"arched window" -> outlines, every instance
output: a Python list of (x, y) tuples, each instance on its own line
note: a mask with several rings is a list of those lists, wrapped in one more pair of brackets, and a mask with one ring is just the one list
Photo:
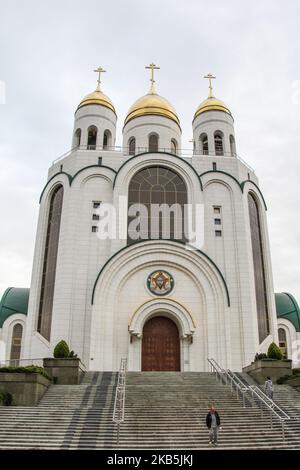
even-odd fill
[(260, 220), (259, 207), (254, 195), (250, 192), (248, 195), (248, 201), (252, 249), (254, 273), (255, 286), (257, 310), (259, 335), (259, 339), (260, 343), (269, 335), (269, 327), (268, 308), (267, 297), (266, 280), (264, 263), (263, 248)]
[(14, 325), (12, 335), (11, 345), (10, 360), (13, 362), (9, 365), (16, 366), (20, 365), (19, 364), (20, 357), (21, 353), (22, 338), (23, 330), (23, 326), (19, 323)]
[(286, 332), (283, 328), (279, 328), (278, 331), (279, 342), (279, 346), (283, 355), (283, 359), (287, 359), (288, 354), (287, 349), (287, 341)]
[(110, 149), (111, 145), (111, 132), (109, 130), (105, 130), (103, 137), (103, 149), (105, 150)]
[(137, 240), (158, 239), (169, 239), (185, 241), (184, 228), (184, 205), (187, 204), (187, 191), (185, 183), (181, 177), (175, 172), (168, 168), (158, 166), (154, 166), (143, 169), (136, 173), (130, 181), (128, 199), (128, 236), (127, 240), (128, 244), (132, 243)]
[(136, 143), (136, 139), (133, 137), (129, 139), (128, 147), (129, 153), (129, 155), (135, 155)]
[(94, 126), (90, 126), (88, 129), (88, 136), (87, 149), (90, 150), (94, 150), (96, 149), (97, 137), (97, 128)]
[(53, 300), (54, 292), (56, 271), (57, 257), (61, 217), (63, 198), (63, 185), (58, 185), (54, 190), (51, 196), (50, 201), (44, 254), (40, 300), (39, 309), (38, 324), (37, 331), (48, 340), (50, 340), (52, 313)]
[(202, 133), (200, 137), (200, 151), (201, 155), (209, 155), (208, 138), (206, 133)]
[(171, 153), (175, 154), (176, 156), (177, 152), (177, 141), (174, 139), (172, 139), (171, 142)]
[(230, 135), (230, 148), (231, 156), (236, 156), (236, 150), (235, 139), (233, 135)]
[(158, 150), (158, 135), (156, 134), (151, 134), (149, 137), (149, 143), (148, 148), (149, 146), (149, 152), (157, 152)]
[(215, 150), (215, 154), (218, 156), (220, 156), (224, 155), (223, 142), (223, 135), (220, 131), (216, 131), (214, 135)]
[(75, 133), (75, 136), (74, 147), (78, 147), (80, 146), (81, 138), (81, 130), (82, 129), (78, 128)]

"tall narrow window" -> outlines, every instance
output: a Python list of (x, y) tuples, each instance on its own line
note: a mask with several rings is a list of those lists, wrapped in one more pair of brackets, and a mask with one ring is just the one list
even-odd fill
[(220, 131), (216, 131), (214, 135), (215, 150), (215, 154), (218, 156), (220, 156), (224, 155), (223, 142), (223, 135)]
[(264, 262), (262, 238), (260, 222), (260, 217), (258, 203), (252, 193), (248, 193), (248, 200), (250, 223), (252, 249), (254, 273), (255, 286), (257, 310), (259, 337), (260, 344), (268, 335), (269, 333), (269, 325), (268, 310), (267, 297), (266, 282)]
[(177, 143), (175, 139), (172, 139), (171, 142), (171, 153), (172, 153), (176, 155), (177, 153)]
[(94, 150), (96, 149), (97, 137), (97, 129), (95, 126), (91, 126), (88, 130), (88, 136), (87, 149), (90, 150)]
[(42, 278), (40, 298), (38, 322), (37, 331), (48, 340), (50, 340), (52, 313), (53, 299), (54, 293), (56, 269), (60, 226), (63, 198), (63, 186), (59, 185), (54, 190), (51, 197), (50, 202), (44, 254)]
[(20, 357), (21, 353), (22, 337), (23, 331), (23, 326), (20, 324), (15, 324), (13, 328), (11, 344), (10, 360), (12, 361), (11, 365), (14, 366), (18, 366), (19, 364)]
[(200, 137), (200, 151), (201, 155), (207, 155), (209, 154), (208, 139), (207, 134), (203, 133)]
[(135, 155), (136, 141), (134, 137), (130, 138), (128, 146), (129, 154), (130, 155)]
[(77, 129), (75, 133), (74, 146), (74, 147), (78, 147), (80, 146), (81, 138), (81, 129)]
[(235, 140), (233, 135), (230, 135), (230, 148), (231, 156), (236, 156), (236, 149)]
[(111, 146), (111, 132), (108, 130), (107, 129), (104, 133), (103, 138), (103, 148), (104, 150), (108, 150)]
[(149, 137), (149, 152), (157, 152), (158, 150), (158, 136), (155, 134), (151, 134)]
[(287, 341), (286, 332), (283, 328), (279, 328), (278, 331), (279, 342), (279, 346), (283, 355), (283, 359), (287, 359), (288, 354), (287, 351)]

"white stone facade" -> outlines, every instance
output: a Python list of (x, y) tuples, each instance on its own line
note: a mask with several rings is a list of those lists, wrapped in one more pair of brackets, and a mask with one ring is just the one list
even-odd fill
[[(76, 143), (75, 131), (81, 128), (81, 141), (79, 146), (50, 167), (47, 182), (41, 197), (28, 310), (22, 357), (37, 358), (51, 355), (58, 340), (65, 339), (90, 370), (118, 370), (121, 357), (127, 357), (129, 370), (141, 370), (141, 353), (144, 325), (149, 318), (159, 314), (172, 319), (177, 325), (180, 337), (181, 371), (208, 371), (207, 358), (212, 357), (224, 367), (239, 371), (251, 362), (257, 352), (264, 352), (272, 341), (278, 342), (277, 323), (265, 204), (255, 173), (231, 152), (229, 136), (234, 136), (233, 118), (222, 111), (208, 111), (197, 117), (193, 124), (195, 147), (194, 155), (188, 157), (170, 154), (170, 143), (173, 138), (181, 148), (181, 131), (177, 123), (163, 116), (147, 116), (134, 119), (124, 126), (123, 139), (124, 151), (110, 149), (115, 145), (116, 117), (111, 110), (102, 106), (90, 105), (79, 109), (75, 116), (73, 147)], [(137, 171), (155, 165), (170, 168), (180, 175), (186, 184), (189, 204), (204, 204), (204, 244), (199, 251), (187, 249), (182, 243), (166, 240), (150, 240), (127, 246), (126, 239), (100, 240), (91, 228), (98, 225), (93, 220), (93, 202), (110, 203), (118, 210), (120, 198), (127, 196), (130, 180)], [(57, 259), (50, 342), (37, 333), (37, 326), (44, 253), (50, 198), (53, 190), (57, 184), (63, 185), (64, 191)], [(255, 196), (259, 207), (265, 270), (270, 333), (263, 343), (259, 344), (253, 261), (247, 196), (250, 190)], [(172, 273), (175, 283), (172, 293), (164, 297), (154, 296), (147, 287), (147, 276), (156, 269)], [(214, 148), (213, 136), (215, 131), (221, 131), (224, 137), (224, 156), (200, 154), (199, 140), (202, 133), (207, 133), (210, 150)], [(98, 128), (97, 149), (87, 150), (87, 129), (92, 125)], [(137, 150), (148, 146), (148, 136), (155, 132), (159, 137), (159, 151), (152, 153)], [(128, 143), (131, 136), (136, 138), (136, 156), (128, 155)], [(103, 134), (108, 129), (111, 135), (108, 149), (103, 149)], [(214, 206), (220, 207), (221, 225), (215, 226)], [(215, 237), (216, 228), (222, 231), (222, 237)]]

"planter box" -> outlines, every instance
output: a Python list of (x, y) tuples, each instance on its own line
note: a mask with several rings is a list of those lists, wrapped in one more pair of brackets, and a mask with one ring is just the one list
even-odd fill
[(63, 384), (70, 385), (79, 384), (85, 371), (85, 369), (79, 358), (65, 358), (61, 359), (51, 358), (45, 358), (43, 361), (43, 366), (47, 373), (53, 380), (53, 384)]
[(14, 373), (0, 372), (0, 391), (12, 394), (13, 400), (12, 405), (27, 406), (35, 406), (40, 400), (51, 383), (51, 381), (38, 373)]
[(247, 373), (255, 380), (260, 384), (264, 384), (267, 377), (270, 377), (274, 384), (277, 380), (277, 379), (286, 375), (292, 375), (292, 360), (267, 360), (260, 360), (252, 363), (248, 366), (243, 368), (243, 372)]

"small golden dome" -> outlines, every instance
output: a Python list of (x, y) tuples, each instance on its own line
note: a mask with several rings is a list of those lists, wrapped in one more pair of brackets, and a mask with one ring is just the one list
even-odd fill
[(77, 110), (84, 106), (89, 105), (94, 105), (94, 104), (102, 106), (107, 108), (111, 110), (116, 114), (116, 112), (113, 104), (111, 100), (98, 88), (95, 91), (85, 96), (80, 103), (77, 109)]
[(159, 95), (155, 93), (150, 93), (145, 95), (140, 98), (133, 104), (129, 110), (125, 120), (125, 125), (131, 120), (138, 117), (149, 115), (153, 115), (162, 116), (170, 119), (177, 123), (180, 127), (180, 122), (176, 112), (172, 105), (164, 98)]
[(194, 118), (194, 119), (200, 115), (201, 114), (207, 111), (211, 111), (215, 110), (218, 111), (222, 111), (230, 115), (232, 115), (229, 109), (226, 104), (222, 101), (218, 99), (213, 96), (210, 96), (200, 104), (195, 113)]

